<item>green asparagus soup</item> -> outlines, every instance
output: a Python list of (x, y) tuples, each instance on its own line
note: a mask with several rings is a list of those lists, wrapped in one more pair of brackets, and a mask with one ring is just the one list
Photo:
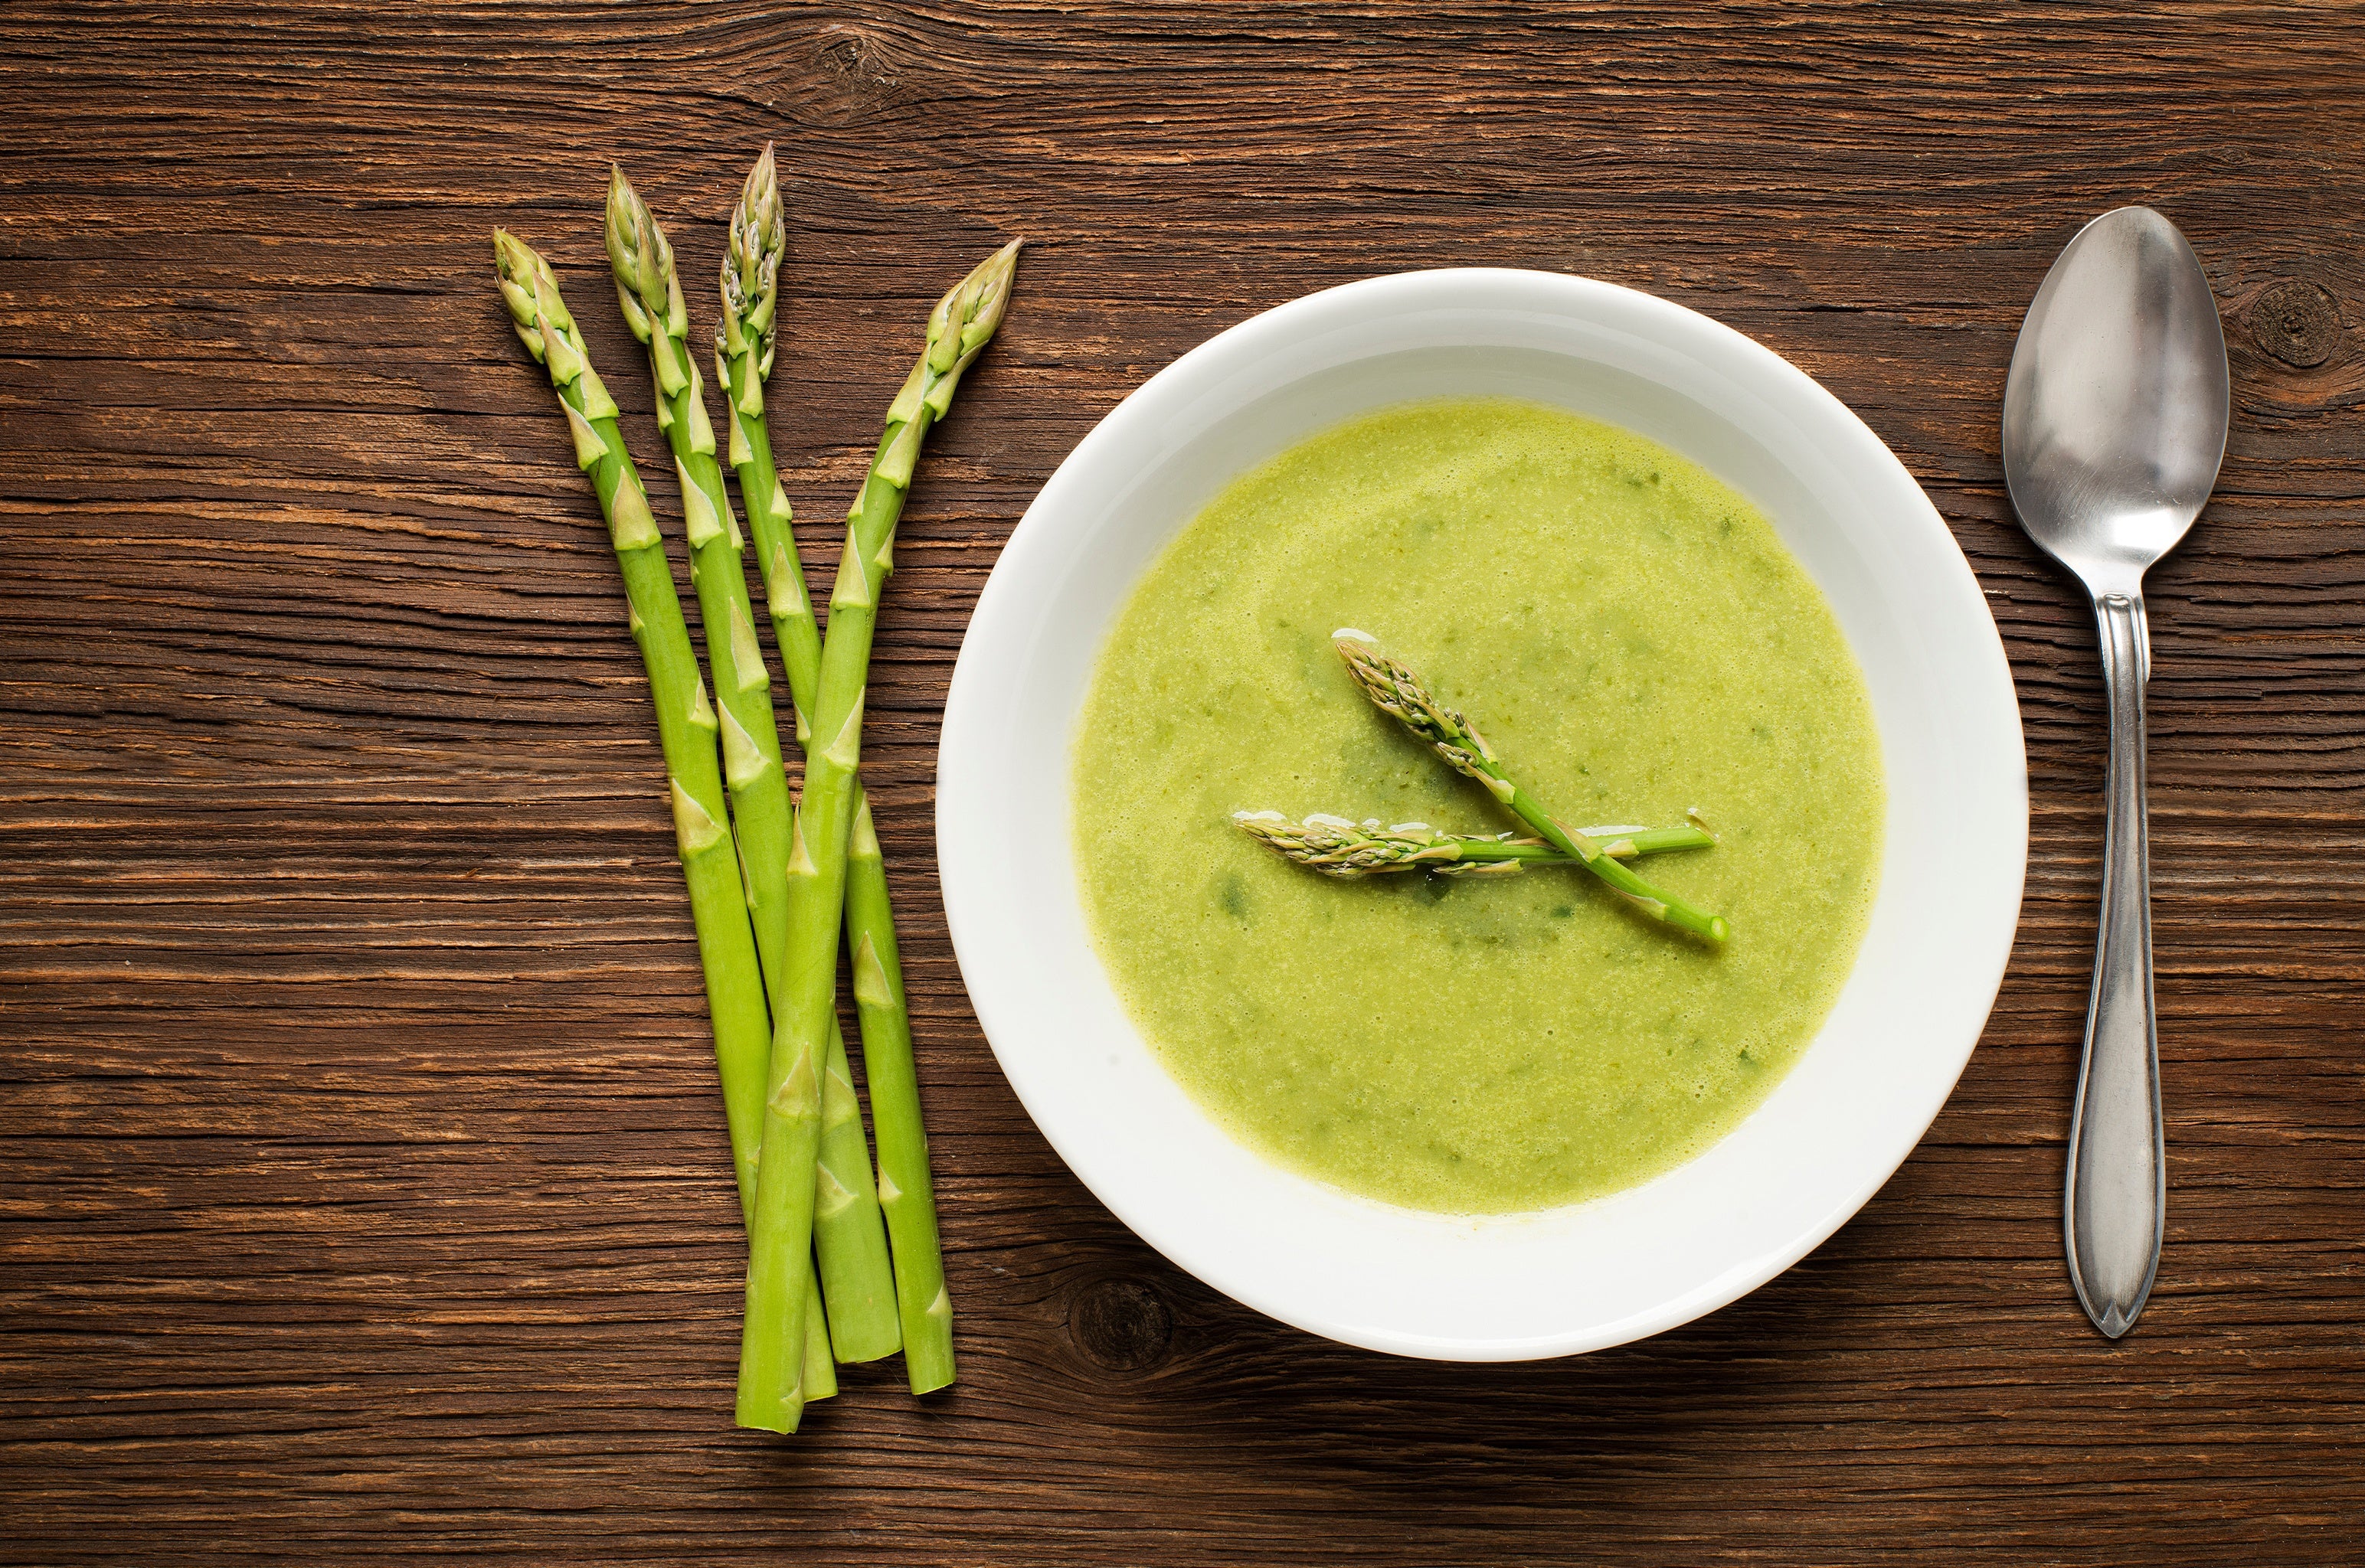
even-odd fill
[[(1420, 1209), (1458, 1213), (1533, 1210), (1613, 1192), (1692, 1157), (1726, 1133), (1777, 1083), (1820, 1025), (1853, 963), (1877, 880), (1885, 809), (1876, 734), (1864, 681), (1821, 596), (1749, 503), (1698, 467), (1641, 437), (1538, 405), (1492, 399), (1427, 402), (1372, 415), (1308, 441), (1238, 480), (1179, 533), (1130, 597), (1100, 656), (1074, 746), (1073, 821), (1084, 901), (1097, 949), (1135, 1021), (1176, 1079), (1238, 1138), (1281, 1164), (1356, 1193)], [(1491, 834), (1519, 825), (1492, 798), (1367, 702), (1331, 646), (1342, 626), (1371, 633), (1481, 730), (1512, 778), (1570, 824), (1682, 826), (1694, 807), (1719, 843), (1631, 862), (1649, 881), (1732, 922), (1720, 947), (1651, 922), (1576, 866), (1532, 866), (1517, 875), (1440, 878), (1417, 871), (1340, 881), (1288, 862), (1234, 827), (1231, 812), (1267, 809)]]

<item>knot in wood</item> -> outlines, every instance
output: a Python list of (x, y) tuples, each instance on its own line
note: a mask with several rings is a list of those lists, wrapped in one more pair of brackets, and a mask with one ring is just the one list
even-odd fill
[(1072, 1301), (1068, 1318), (1069, 1331), (1080, 1350), (1093, 1363), (1111, 1372), (1139, 1372), (1164, 1360), (1171, 1341), (1172, 1314), (1160, 1292), (1136, 1279), (1099, 1280), (1082, 1289)]
[(2253, 340), (2267, 355), (2295, 369), (2320, 365), (2332, 356), (2339, 340), (2343, 324), (2337, 300), (2327, 289), (2307, 280), (2284, 280), (2267, 288), (2251, 306), (2247, 315)]
[(894, 95), (899, 65), (888, 42), (879, 35), (854, 26), (831, 26), (806, 39), (795, 52), (800, 58), (790, 80), (796, 118), (819, 127), (837, 128), (877, 117)]

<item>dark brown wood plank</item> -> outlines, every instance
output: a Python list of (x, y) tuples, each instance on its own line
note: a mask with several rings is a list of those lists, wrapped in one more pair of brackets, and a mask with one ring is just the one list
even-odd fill
[[(2365, 160), (2357, 6), (1384, 6), (268, 4), (14, 5), (0, 34), (0, 1561), (1082, 1563), (1766, 1563), (2355, 1562), (2365, 1419), (2365, 1080), (2351, 1036), (2364, 995)], [(1473, 263), (1577, 270), (1664, 294), (1759, 336), (1856, 407), (1930, 489), (1986, 587), (2021, 685), (2036, 811), (2021, 943), (1980, 1053), (1922, 1148), (1855, 1223), (1766, 1290), (1676, 1334), (1563, 1363), (1465, 1369), (1400, 1362), (1313, 1341), (1222, 1300), (1149, 1253), (1069, 1177), (1006, 1090), (968, 1011), (936, 903), (929, 820), (936, 716), (966, 616), (1011, 524), (1067, 448), (1133, 385), (1210, 332), (1310, 289), (1384, 270)], [(869, 1370), (787, 1443), (729, 1428), (738, 1251), (693, 954), (636, 658), (594, 512), (488, 283), (488, 227), (510, 224), (560, 261), (644, 459), (656, 446), (631, 342), (606, 308), (597, 218), (606, 160), (627, 163), (697, 277), (711, 275), (739, 174), (773, 137), (796, 220), (774, 436), (818, 561), (932, 296), (992, 242), (1029, 236), (1017, 307), (922, 470), (882, 623), (868, 761), (898, 885), (960, 1320), (961, 1385), (924, 1406)], [(2057, 1189), (2096, 898), (2102, 714), (2084, 612), (2015, 531), (1999, 483), (1995, 415), (2019, 312), (2077, 222), (2135, 199), (2163, 207), (2196, 241), (2226, 316), (2238, 408), (2219, 496), (2186, 549), (2154, 575), (2151, 781), (2172, 1193), (2162, 1284), (2138, 1333), (2113, 1347), (2085, 1328), (2058, 1264)]]

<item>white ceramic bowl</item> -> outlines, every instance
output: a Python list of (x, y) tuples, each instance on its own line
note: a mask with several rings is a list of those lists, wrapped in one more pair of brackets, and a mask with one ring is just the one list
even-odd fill
[[(1874, 433), (1805, 374), (1751, 340), (1688, 308), (1597, 281), (1541, 273), (1473, 269), (1413, 273), (1351, 284), (1293, 301), (1219, 334), (1150, 379), (1091, 431), (1045, 486), (1003, 552), (969, 629), (950, 689), (939, 756), (937, 826), (943, 894), (963, 978), (1003, 1070), (1046, 1137), (1107, 1207), (1174, 1262), (1237, 1300), (1308, 1331), (1385, 1352), (1471, 1361), (1546, 1357), (1608, 1347), (1672, 1327), (1732, 1301), (1802, 1258), (1868, 1201), (1924, 1133), (1967, 1061), (1999, 987), (2017, 922), (2027, 834), (2025, 761), (2013, 687), (1995, 627), (1964, 557), (1922, 490)], [(1232, 1141), (1166, 1073), (1123, 1009), (1087, 937), (1069, 833), (1070, 746), (1096, 654), (1116, 610), (1160, 547), (1233, 477), (1312, 433), (1362, 412), (1414, 398), (1488, 394), (1527, 398), (1627, 427), (1700, 463), (1759, 506), (1827, 597), (1867, 678), (1880, 731), (1889, 803), (1882, 880), (1860, 958), (1821, 1033), (1763, 1105), (1708, 1152), (1642, 1186), (1582, 1204), (1519, 1216), (1441, 1216), (1362, 1199), (1283, 1170)]]

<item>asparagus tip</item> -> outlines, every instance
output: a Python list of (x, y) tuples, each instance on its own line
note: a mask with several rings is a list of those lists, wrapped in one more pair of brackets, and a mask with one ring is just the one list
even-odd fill
[(532, 249), (503, 227), (496, 226), (492, 232), (496, 266), (504, 275), (515, 279), (519, 274), (531, 270)]
[(772, 143), (768, 140), (743, 184), (739, 212), (734, 217), (749, 222), (759, 235), (778, 223), (779, 217), (779, 203), (775, 156)]
[(518, 241), (503, 228), (497, 225), (492, 231), (493, 252), (497, 274), (504, 285), (516, 282)]
[(618, 162), (611, 161), (606, 200), (606, 221), (611, 232), (629, 226), (633, 208), (640, 205), (637, 194)]
[(655, 263), (654, 218), (620, 165), (611, 162), (604, 219), (604, 236), (608, 255), (620, 278), (628, 280), (646, 308), (652, 290), (660, 294), (655, 308), (662, 309), (662, 278)]
[(994, 333), (1004, 315), (1015, 268), (1016, 255), (1024, 241), (1013, 240), (979, 264), (946, 295), (939, 307), (944, 323), (959, 343), (959, 363), (965, 364)]
[(728, 223), (728, 238), (721, 274), (724, 316), (718, 335), (718, 348), (735, 355), (754, 352), (757, 381), (769, 373), (776, 344), (779, 269), (786, 250), (786, 233), (772, 142), (768, 142), (746, 177)]

